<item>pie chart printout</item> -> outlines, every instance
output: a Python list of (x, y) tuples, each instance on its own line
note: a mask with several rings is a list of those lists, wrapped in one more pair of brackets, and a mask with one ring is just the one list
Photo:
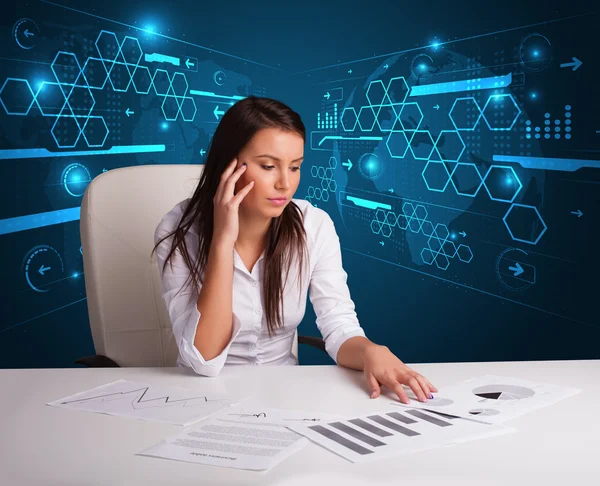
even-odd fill
[(490, 400), (500, 400), (505, 401), (525, 399), (531, 397), (535, 394), (535, 391), (530, 388), (514, 385), (485, 385), (474, 389), (473, 392), (478, 397)]

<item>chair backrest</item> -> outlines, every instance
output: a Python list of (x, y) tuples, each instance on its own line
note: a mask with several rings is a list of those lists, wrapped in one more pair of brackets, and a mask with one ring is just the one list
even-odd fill
[(96, 353), (108, 356), (121, 366), (175, 366), (178, 350), (172, 333), (170, 320), (162, 296), (162, 287), (155, 254), (150, 257), (154, 244), (154, 232), (163, 216), (179, 202), (191, 196), (203, 169), (202, 165), (149, 165), (128, 167), (111, 170), (93, 179), (86, 189), (81, 206), (80, 227), (89, 318)]
[[(162, 285), (155, 254), (150, 257), (154, 244), (154, 232), (163, 216), (179, 202), (192, 195), (203, 169), (202, 165), (149, 165), (128, 167), (108, 171), (93, 179), (86, 189), (81, 206), (80, 227), (89, 318), (96, 353), (107, 356), (122, 366), (148, 367), (176, 365), (178, 351), (168, 313), (162, 297)], [(296, 337), (292, 352), (298, 357)]]

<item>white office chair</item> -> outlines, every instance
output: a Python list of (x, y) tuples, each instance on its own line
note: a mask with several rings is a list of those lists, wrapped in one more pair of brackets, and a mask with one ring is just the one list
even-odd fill
[[(94, 367), (123, 366), (142, 367), (175, 366), (178, 351), (168, 313), (162, 297), (161, 281), (155, 254), (150, 257), (154, 244), (154, 232), (163, 216), (179, 202), (191, 196), (203, 169), (202, 165), (149, 165), (128, 167), (108, 171), (93, 179), (86, 189), (81, 206), (80, 227), (89, 318), (96, 355), (78, 359), (76, 363)], [(322, 339), (311, 337), (299, 337), (294, 342), (293, 353), (298, 356), (298, 341), (324, 350)]]

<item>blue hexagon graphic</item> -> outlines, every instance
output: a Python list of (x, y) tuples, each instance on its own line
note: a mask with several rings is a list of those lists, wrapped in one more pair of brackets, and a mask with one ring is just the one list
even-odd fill
[(481, 117), (482, 111), (474, 97), (463, 97), (461, 98), (456, 98), (449, 113), (450, 119), (456, 130), (473, 131), (477, 125)]
[(103, 30), (102, 30), (96, 40), (95, 43), (100, 59), (104, 61), (115, 61), (120, 51), (120, 45), (116, 36), (115, 33)]
[(88, 87), (81, 87), (75, 86), (68, 97), (67, 102), (75, 116), (87, 118), (91, 113), (96, 103), (91, 91)]
[(428, 265), (432, 265), (435, 257), (434, 253), (429, 249), (427, 248), (423, 248), (420, 254), (422, 259), (424, 263)]
[[(331, 156), (329, 160), (329, 167), (332, 169), (336, 169), (338, 164), (337, 161), (336, 157)], [(331, 173), (331, 177), (328, 177), (331, 179), (333, 176), (333, 170)]]
[(415, 208), (413, 204), (409, 202), (405, 202), (402, 207), (403, 214), (409, 219), (412, 218), (415, 212)]
[(403, 158), (405, 157), (409, 147), (409, 142), (404, 132), (391, 132), (386, 140), (386, 145), (390, 154), (392, 158)]
[(92, 89), (104, 89), (108, 76), (104, 62), (98, 58), (88, 57), (82, 69), (83, 78), (88, 86)]
[(109, 130), (102, 116), (90, 116), (86, 121), (82, 131), (83, 136), (87, 146), (91, 148), (98, 147), (103, 147), (109, 133)]
[(370, 83), (368, 88), (366, 92), (366, 96), (371, 106), (381, 105), (386, 104), (391, 104), (387, 96), (387, 91), (382, 81), (380, 80), (375, 80)]
[(184, 121), (189, 122), (195, 121), (194, 120), (197, 112), (197, 108), (194, 99), (190, 97), (186, 97), (181, 104), (180, 112)]
[(470, 197), (475, 197), (483, 185), (483, 179), (476, 165), (472, 163), (461, 163), (456, 164), (453, 169), (451, 174), (450, 179), (455, 190), (458, 195)]
[(429, 190), (435, 192), (444, 192), (446, 189), (450, 181), (450, 175), (445, 164), (442, 162), (429, 160), (422, 171), (422, 177), (428, 189)]
[(123, 62), (114, 62), (112, 63), (108, 63), (108, 75), (109, 81), (113, 90), (119, 92), (126, 92), (132, 84), (132, 77), (128, 66)]
[(311, 173), (312, 177), (317, 177), (317, 168), (316, 166), (312, 166), (311, 169)]
[[(482, 116), (489, 129), (495, 131), (508, 131), (512, 129), (521, 113), (521, 110), (513, 98), (512, 94), (494, 94), (490, 95), (482, 111)], [(505, 112), (509, 114), (502, 115)]]
[(435, 143), (435, 147), (444, 161), (458, 162), (460, 159), (466, 148), (463, 140), (458, 131), (448, 130), (442, 130), (439, 135)]
[(348, 107), (343, 110), (341, 118), (341, 123), (344, 131), (349, 132), (354, 131), (358, 122), (358, 118), (354, 107)]
[(495, 201), (512, 203), (522, 188), (519, 178), (512, 167), (508, 166), (491, 165), (483, 180), (483, 185), (491, 199)]
[(539, 212), (537, 208), (533, 206), (518, 204), (512, 204), (503, 218), (503, 221), (512, 239), (516, 241), (533, 245), (537, 244), (548, 228)]
[(35, 96), (35, 101), (38, 108), (43, 116), (58, 116), (60, 113), (66, 101), (63, 91), (58, 83), (44, 81), (41, 83)]
[(188, 83), (185, 74), (179, 72), (175, 72), (171, 80), (171, 84), (173, 92), (176, 97), (183, 97), (187, 94), (188, 88)]
[(446, 225), (441, 223), (437, 223), (434, 229), (434, 232), (435, 236), (441, 240), (445, 240), (447, 239), (449, 235), (449, 231)]
[(392, 232), (391, 226), (388, 224), (383, 224), (381, 228), (381, 233), (384, 237), (388, 238), (391, 236)]
[(59, 51), (56, 55), (51, 65), (51, 69), (65, 96), (68, 96), (74, 85), (78, 83), (81, 72), (81, 68), (75, 54), (63, 51)]
[(434, 229), (433, 224), (429, 221), (423, 221), (421, 228), (423, 235), (430, 237), (434, 234)]
[(472, 251), (471, 251), (470, 247), (463, 244), (460, 244), (457, 249), (456, 253), (460, 261), (467, 263), (470, 263), (473, 257)]
[(418, 130), (414, 131), (409, 143), (411, 152), (416, 160), (428, 160), (431, 156), (434, 149), (434, 142), (429, 131), (425, 130)]
[(166, 96), (170, 89), (170, 79), (169, 75), (167, 71), (163, 69), (157, 69), (154, 74), (153, 81), (154, 90), (158, 96)]
[(442, 270), (446, 270), (449, 266), (449, 259), (444, 253), (440, 252), (435, 255), (435, 262), (437, 267)]
[(166, 96), (163, 101), (162, 105), (161, 105), (163, 113), (165, 120), (170, 121), (174, 121), (177, 119), (179, 112), (179, 106), (175, 97), (173, 96)]
[(379, 234), (381, 230), (382, 224), (382, 223), (375, 220), (374, 219), (371, 223), (371, 231), (375, 234)]
[(59, 148), (74, 148), (81, 137), (81, 130), (78, 122), (66, 101), (60, 114), (56, 119), (52, 128), (51, 133), (56, 143)]
[(375, 219), (380, 222), (385, 222), (386, 218), (386, 213), (384, 209), (380, 208), (379, 208), (376, 210)]
[(360, 108), (358, 116), (358, 123), (361, 131), (369, 132), (373, 130), (375, 123), (376, 115), (372, 107), (368, 106), (364, 106)]
[(8, 115), (17, 115), (24, 116), (28, 114), (34, 103), (35, 97), (27, 80), (15, 78), (7, 78), (0, 89), (0, 102)]
[(410, 102), (399, 106), (398, 118), (398, 122), (404, 130), (418, 130), (421, 126), (422, 121), (424, 116), (420, 107), (418, 103), (414, 102)]
[(143, 54), (141, 47), (137, 38), (126, 36), (123, 41), (120, 47), (123, 58), (129, 69), (131, 74), (132, 74), (142, 58)]
[(421, 220), (425, 220), (427, 218), (428, 214), (426, 207), (422, 205), (417, 205), (415, 208), (414, 217)]
[(152, 86), (152, 77), (149, 70), (146, 66), (137, 66), (132, 77), (132, 81), (134, 89), (137, 94), (148, 94)]
[(409, 88), (404, 77), (395, 77), (390, 79), (388, 83), (387, 90), (387, 95), (392, 105), (399, 105), (404, 103), (407, 97), (409, 92)]

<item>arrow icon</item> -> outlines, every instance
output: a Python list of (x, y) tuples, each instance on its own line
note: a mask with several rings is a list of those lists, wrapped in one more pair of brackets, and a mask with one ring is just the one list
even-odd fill
[(107, 170), (108, 169), (104, 168), (102, 170), (103, 173), (107, 172)]
[(220, 115), (224, 115), (224, 111), (220, 110), (218, 104), (213, 112), (213, 113), (216, 119), (218, 120), (218, 116)]
[(49, 270), (52, 268), (50, 267), (44, 267), (43, 263), (42, 265), (39, 269), (38, 272), (43, 276), (45, 271)]
[(571, 214), (577, 215), (578, 219), (579, 218), (583, 215), (582, 211), (578, 209), (577, 211), (571, 211)]
[(382, 246), (384, 246), (384, 242), (382, 241), (381, 241), (378, 243)]
[(509, 270), (515, 272), (512, 276), (516, 277), (524, 273), (524, 271), (521, 265), (518, 262), (514, 265), (516, 266), (509, 266)]
[(436, 110), (439, 110), (440, 107), (439, 104), (436, 104), (436, 106), (435, 104), (433, 108)]
[(393, 188), (389, 188), (391, 189), (388, 189), (388, 193), (389, 192), (393, 194), (394, 193), (394, 189)]
[(329, 92), (327, 92), (325, 96), (324, 94), (324, 98), (327, 98), (329, 101), (330, 96), (331, 96)]
[(342, 163), (343, 166), (348, 167), (348, 171), (350, 171), (353, 165), (351, 161), (350, 160), (349, 158), (347, 163)]
[(351, 74), (352, 73), (352, 69), (348, 70), (348, 73)]
[(200, 155), (203, 155), (207, 152), (203, 149), (200, 150)]
[(25, 37), (28, 38), (32, 36), (35, 36), (35, 34), (31, 32), (26, 29), (24, 32)]
[(185, 64), (188, 69), (190, 69), (196, 65), (189, 59), (186, 59)]
[(576, 71), (582, 64), (582, 61), (575, 57), (573, 57), (572, 60), (574, 62), (560, 64), (561, 69), (562, 68), (569, 67), (573, 67), (572, 71)]
[(126, 112), (125, 112), (127, 116), (128, 118), (129, 116), (134, 114), (134, 111), (133, 111), (128, 108), (127, 108)]
[(463, 237), (463, 238), (467, 236), (466, 232), (462, 231), (458, 233)]
[(389, 67), (390, 66), (386, 63), (383, 67), (387, 70)]

